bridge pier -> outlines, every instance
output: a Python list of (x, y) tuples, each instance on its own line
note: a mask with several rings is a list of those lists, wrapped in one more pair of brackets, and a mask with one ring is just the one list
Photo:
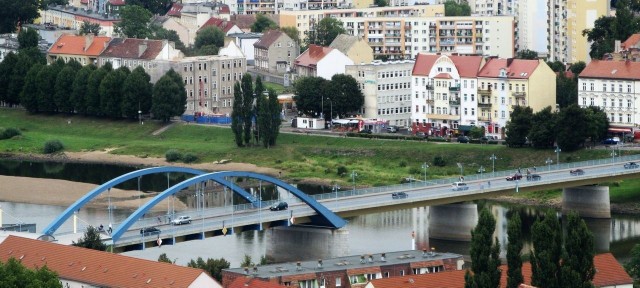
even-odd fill
[(610, 219), (605, 219), (585, 218), (584, 220), (588, 228), (592, 233), (594, 237), (594, 243), (595, 251), (599, 253), (610, 252), (611, 234), (612, 225)]
[[(265, 230), (267, 237), (266, 255), (270, 256), (277, 262), (283, 262), (298, 261), (302, 259), (325, 259), (348, 255), (349, 251), (347, 238), (349, 234), (348, 230), (344, 229), (336, 229), (295, 226), (278, 226)], [(291, 257), (296, 254), (295, 258)]]
[(429, 216), (429, 234), (430, 238), (442, 240), (463, 241), (471, 241), (471, 230), (475, 228), (478, 220), (478, 216), (477, 205), (473, 203), (456, 203), (444, 205), (431, 206)]
[(581, 217), (592, 218), (603, 218), (607, 219), (611, 218), (609, 192), (609, 187), (605, 186), (581, 186), (575, 187), (564, 188), (562, 195), (562, 213), (565, 214), (572, 210), (577, 212)]

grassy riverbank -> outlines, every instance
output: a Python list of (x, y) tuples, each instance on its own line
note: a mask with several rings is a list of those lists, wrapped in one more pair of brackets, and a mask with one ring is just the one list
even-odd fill
[[(136, 121), (95, 119), (78, 116), (46, 115), (30, 115), (20, 110), (0, 109), (0, 129), (14, 127), (22, 130), (22, 135), (9, 140), (0, 140), (0, 153), (41, 153), (44, 141), (57, 139), (63, 142), (67, 151), (86, 151), (111, 149), (111, 153), (144, 157), (164, 157), (165, 152), (170, 149), (197, 155), (200, 162), (211, 162), (227, 158), (234, 162), (251, 163), (259, 166), (270, 167), (284, 171), (291, 180), (312, 178), (323, 179), (343, 185), (351, 185), (350, 171), (358, 171), (357, 184), (374, 186), (396, 184), (410, 176), (421, 180), (424, 176), (423, 163), (427, 162), (430, 166), (427, 171), (428, 178), (450, 177), (461, 173), (456, 163), (462, 163), (466, 174), (472, 174), (482, 165), (488, 173), (493, 163), (488, 158), (494, 153), (498, 158), (495, 162), (496, 170), (515, 169), (519, 167), (543, 166), (546, 158), (557, 159), (553, 150), (521, 149), (508, 148), (502, 145), (482, 145), (447, 143), (429, 143), (409, 141), (396, 141), (331, 137), (283, 133), (279, 135), (277, 146), (267, 149), (260, 147), (236, 148), (231, 130), (227, 128), (177, 123), (159, 135), (152, 134), (164, 125), (154, 121), (147, 121), (142, 125)], [(626, 181), (612, 185), (612, 196), (623, 201), (639, 199), (640, 181)], [(609, 151), (594, 149), (559, 154), (561, 163), (608, 157)], [(446, 162), (446, 166), (438, 167), (432, 164), (435, 156), (441, 156)], [(344, 167), (345, 175), (337, 175), (338, 167)]]

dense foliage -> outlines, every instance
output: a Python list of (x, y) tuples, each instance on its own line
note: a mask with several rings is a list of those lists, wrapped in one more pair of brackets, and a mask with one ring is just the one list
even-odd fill
[(149, 25), (152, 17), (152, 13), (140, 6), (128, 3), (120, 9), (120, 21), (115, 23), (114, 28), (115, 32), (120, 34), (125, 37), (132, 38), (144, 39), (150, 36), (150, 29)]
[(26, 267), (18, 260), (12, 257), (5, 263), (0, 262), (0, 287), (36, 287), (59, 288), (63, 287), (56, 272), (49, 270), (46, 265), (33, 270)]
[(507, 275), (507, 288), (518, 288), (522, 282), (524, 284), (524, 279), (522, 273), (522, 258), (521, 254), (523, 247), (522, 222), (521, 221), (520, 215), (517, 211), (508, 219), (507, 233), (508, 237), (507, 252), (507, 264), (508, 268)]
[(267, 31), (268, 30), (276, 29), (278, 27), (276, 23), (263, 13), (258, 13), (256, 16), (256, 21), (252, 24), (251, 28), (251, 32), (262, 33)]
[(230, 268), (230, 263), (223, 258), (217, 259), (208, 258), (205, 262), (200, 256), (194, 262), (193, 258), (187, 265), (189, 267), (202, 269), (210, 275), (214, 279), (221, 283), (222, 281), (222, 270)]
[(266, 148), (275, 145), (281, 123), (280, 117), (281, 107), (277, 100), (277, 94), (270, 88), (267, 95), (264, 95), (264, 87), (259, 76), (253, 85), (251, 74), (246, 73), (242, 78), (240, 82), (236, 82), (234, 89), (234, 94), (233, 109), (231, 115), (232, 120), (231, 127), (233, 133), (234, 133), (236, 145), (239, 147), (252, 145), (252, 137), (256, 143), (260, 143)]
[(471, 232), (471, 246), (470, 250), (471, 264), (471, 271), (467, 270), (465, 277), (465, 288), (486, 287), (490, 287), (495, 288), (499, 286), (501, 272), (499, 268), (500, 264), (499, 254), (500, 250), (500, 245), (498, 239), (492, 239), (496, 223), (495, 219), (489, 210), (486, 207), (481, 210), (477, 225)]
[(602, 59), (606, 53), (610, 53), (614, 51), (614, 44), (616, 40), (625, 41), (631, 35), (640, 31), (640, 17), (634, 14), (634, 9), (637, 9), (637, 1), (627, 0), (618, 0), (616, 4), (616, 12), (615, 16), (603, 16), (597, 19), (594, 24), (592, 29), (585, 29), (582, 33), (592, 45), (589, 54), (592, 59)]
[(470, 16), (471, 14), (471, 9), (469, 5), (466, 1), (460, 1), (448, 0), (444, 3), (445, 7), (445, 16)]
[(11, 0), (0, 0), (0, 17), (0, 34), (11, 33), (16, 32), (18, 25), (32, 23), (34, 19), (38, 18), (39, 14), (38, 9), (40, 0), (23, 0), (19, 1)]
[(340, 20), (333, 17), (325, 17), (317, 23), (314, 30), (309, 31), (306, 41), (307, 46), (311, 44), (322, 46), (329, 46), (336, 37), (341, 34), (345, 34), (346, 32), (342, 22)]
[(364, 96), (359, 88), (357, 81), (351, 75), (341, 74), (335, 74), (330, 81), (320, 77), (303, 77), (297, 80), (294, 84), (295, 95), (294, 100), (299, 111), (307, 115), (317, 116), (324, 115), (324, 119), (331, 119), (337, 116), (341, 118), (350, 115), (358, 114), (364, 102)]
[(100, 231), (96, 228), (89, 226), (85, 232), (82, 238), (78, 239), (78, 242), (73, 241), (72, 245), (75, 246), (91, 249), (101, 251), (105, 251), (107, 247), (100, 239)]

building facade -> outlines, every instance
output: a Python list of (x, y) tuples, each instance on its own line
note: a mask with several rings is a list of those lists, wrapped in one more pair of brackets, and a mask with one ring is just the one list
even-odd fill
[(328, 47), (324, 47), (311, 44), (307, 50), (295, 59), (294, 68), (298, 75), (301, 76), (321, 77), (329, 80), (336, 74), (344, 74), (346, 65), (352, 65), (355, 63), (339, 50)]
[(300, 54), (298, 44), (283, 32), (276, 30), (269, 30), (263, 34), (263, 36), (258, 41), (253, 44), (254, 48), (255, 66), (256, 69), (280, 75), (290, 71), (294, 61)]
[(399, 61), (375, 61), (371, 63), (346, 66), (346, 74), (350, 75), (355, 78), (364, 96), (364, 102), (363, 109), (360, 111), (364, 118), (373, 118), (386, 120), (391, 125), (402, 127), (411, 127), (411, 86), (412, 70), (415, 62), (411, 60), (401, 60)]
[(70, 35), (62, 35), (57, 40), (49, 49), (46, 56), (48, 63), (52, 63), (59, 59), (61, 59), (67, 62), (74, 60), (83, 65), (93, 64), (98, 65), (98, 57), (104, 50), (112, 39), (111, 37), (99, 36), (93, 36), (93, 34), (89, 34), (84, 36)]
[(120, 20), (117, 16), (111, 15), (100, 14), (93, 10), (84, 10), (86, 9), (70, 6), (52, 5), (46, 10), (40, 10), (40, 20), (41, 24), (48, 23), (62, 28), (66, 28), (74, 30), (79, 30), (83, 24), (84, 21), (94, 24), (100, 24), (100, 35), (112, 37), (114, 30), (114, 24)]
[(352, 36), (344, 34), (339, 34), (329, 46), (329, 47), (337, 49), (351, 59), (354, 63), (358, 64), (363, 63), (370, 63), (374, 60), (373, 55), (373, 49), (361, 38), (356, 36)]

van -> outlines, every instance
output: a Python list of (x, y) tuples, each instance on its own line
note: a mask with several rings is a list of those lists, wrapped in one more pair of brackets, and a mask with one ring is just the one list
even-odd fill
[(453, 191), (457, 191), (468, 190), (469, 188), (466, 183), (462, 182), (455, 182), (453, 183), (452, 184), (452, 189)]

